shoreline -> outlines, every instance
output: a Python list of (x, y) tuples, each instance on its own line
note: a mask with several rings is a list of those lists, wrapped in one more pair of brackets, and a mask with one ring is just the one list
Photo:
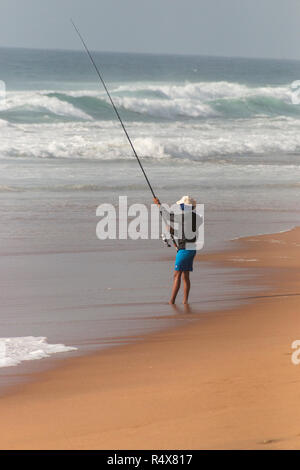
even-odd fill
[[(297, 369), (290, 361), (292, 340), (297, 339), (297, 309), (300, 305), (299, 282), (297, 278), (299, 262), (300, 228), (277, 234), (259, 235), (233, 241), (234, 248), (214, 254), (199, 254), (200, 260), (214, 262), (225, 266), (257, 269), (255, 274), (264, 288), (253, 298), (254, 302), (229, 309), (191, 315), (192, 324), (180, 325), (142, 336), (143, 340), (127, 345), (118, 346), (80, 357), (62, 359), (55, 369), (39, 373), (31, 383), (17, 385), (2, 397), (0, 408), (3, 425), (0, 434), (0, 449), (103, 449), (232, 448), (290, 448), (300, 442), (297, 432), (297, 407), (297, 390), (291, 385), (297, 381)], [(282, 318), (283, 308), (287, 317)]]
[[(62, 361), (91, 354), (112, 347), (141, 340), (149, 334), (173, 328), (187, 321), (184, 308), (172, 310), (167, 300), (172, 278), (172, 268), (175, 256), (174, 250), (160, 250), (153, 244), (150, 250), (135, 249), (135, 259), (137, 263), (134, 275), (140, 277), (140, 262), (146, 263), (147, 277), (139, 281), (139, 286), (132, 289), (129, 283), (127, 294), (123, 280), (117, 282), (116, 289), (111, 290), (111, 279), (115, 275), (113, 270), (106, 277), (107, 283), (99, 289), (98, 279), (101, 268), (102, 254), (92, 251), (87, 259), (86, 251), (68, 253), (48, 252), (36, 253), (36, 259), (32, 257), (32, 253), (23, 253), (22, 257), (29, 273), (34, 271), (36, 279), (40, 276), (51, 283), (57, 266), (64, 270), (65, 275), (60, 284), (50, 284), (46, 291), (41, 285), (19, 274), (23, 262), (18, 260), (20, 253), (8, 255), (8, 261), (2, 268), (13, 266), (10, 283), (16, 277), (22, 293), (22, 284), (32, 285), (30, 291), (25, 293), (30, 299), (24, 299), (24, 293), (17, 296), (11, 291), (12, 298), (17, 309), (19, 304), (26, 306), (17, 314), (21, 321), (21, 327), (16, 328), (14, 305), (7, 306), (6, 319), (7, 324), (6, 331), (2, 329), (3, 336), (9, 338), (46, 338), (48, 344), (62, 344), (68, 347), (77, 347), (76, 351), (51, 355), (40, 360), (22, 360), (17, 366), (0, 368), (0, 395), (16, 385), (33, 381), (36, 374), (55, 369)], [(193, 290), (193, 308), (205, 312), (240, 304), (240, 296), (255, 289), (255, 281), (253, 287), (241, 282), (241, 287), (235, 291), (235, 295), (229, 302), (222, 299), (230, 288), (219, 289), (218, 296), (214, 295), (214, 290), (220, 282), (220, 278), (230, 277), (232, 286), (240, 271), (242, 277), (247, 277), (244, 269), (219, 268), (216, 263), (205, 262), (201, 264), (201, 274), (198, 265), (193, 274), (193, 282), (196, 286), (204, 278), (208, 280), (201, 286), (201, 290)], [(62, 305), (61, 299), (47, 297), (57, 289), (63, 293), (61, 286), (65, 285), (69, 292), (70, 276), (76, 281), (76, 273), (80, 271), (85, 266), (84, 284), (89, 287), (93, 284), (96, 288), (94, 298), (86, 298), (84, 304), (78, 294), (73, 300), (71, 295), (66, 296), (67, 305)], [(128, 262), (128, 251), (120, 246), (116, 254), (124, 256), (119, 262), (126, 267)], [(216, 253), (228, 249), (229, 242), (225, 242), (209, 253)], [(41, 316), (41, 324), (36, 328), (32, 314)], [(37, 296), (36, 302), (32, 295), (41, 290), (42, 296)], [(75, 269), (71, 272), (66, 268), (71, 262)], [(89, 328), (89, 321), (93, 321), (93, 329)], [(159, 272), (154, 273), (159, 261)], [(76, 293), (80, 293), (81, 288), (78, 284), (78, 289)], [(129, 298), (127, 303), (124, 294)], [(47, 269), (39, 269), (43, 265)], [(129, 252), (131, 257), (133, 247)]]

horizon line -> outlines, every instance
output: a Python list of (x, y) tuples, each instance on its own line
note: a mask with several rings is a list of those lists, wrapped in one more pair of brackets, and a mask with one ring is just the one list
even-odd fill
[[(299, 62), (300, 58), (290, 58), (282, 57), (284, 58), (261, 56), (263, 57), (249, 56), (234, 55), (230, 56), (228, 55), (224, 55), (201, 53), (193, 53), (159, 52), (161, 53), (155, 52), (120, 51), (104, 50), (90, 49), (92, 53), (113, 54), (123, 54), (140, 55), (163, 56), (190, 57), (205, 57), (209, 58), (230, 59), (262, 60), (287, 61), (292, 61)], [(63, 52), (83, 52), (83, 49), (63, 48), (38, 47), (18, 46), (0, 46), (0, 50), (7, 49), (25, 50), (40, 51)]]

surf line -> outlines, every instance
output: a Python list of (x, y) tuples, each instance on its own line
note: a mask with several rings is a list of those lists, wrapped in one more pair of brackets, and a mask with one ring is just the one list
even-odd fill
[[(144, 169), (130, 137), (118, 111), (113, 100), (104, 80), (95, 62), (93, 57), (88, 48), (79, 30), (71, 18), (71, 22), (82, 43), (97, 74), (107, 94), (111, 104), (119, 121), (129, 143), (135, 157), (145, 178), (149, 188), (152, 194), (153, 198), (159, 200), (156, 196), (149, 180)], [(170, 236), (174, 246), (178, 251), (178, 246), (174, 236), (170, 230)], [(163, 233), (163, 240), (169, 248), (170, 246), (166, 236)], [(160, 214), (162, 218), (163, 218), (161, 209)]]

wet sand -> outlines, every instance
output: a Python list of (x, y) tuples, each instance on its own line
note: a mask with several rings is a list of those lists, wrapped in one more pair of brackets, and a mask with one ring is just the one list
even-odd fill
[[(199, 260), (215, 262), (228, 267), (243, 267), (253, 271), (261, 288), (257, 294), (251, 294), (245, 300), (247, 304), (222, 311), (197, 313), (197, 303), (183, 313), (191, 319), (191, 323), (147, 336), (140, 342), (109, 349), (98, 353), (61, 362), (56, 369), (36, 375), (33, 383), (19, 385), (1, 397), (0, 408), (1, 419), (0, 449), (229, 449), (291, 449), (300, 447), (300, 366), (293, 365), (291, 343), (300, 337), (300, 272), (299, 268), (300, 228), (285, 233), (252, 237), (232, 242), (232, 249), (222, 253), (201, 255)], [(201, 262), (196, 268), (201, 270)]]

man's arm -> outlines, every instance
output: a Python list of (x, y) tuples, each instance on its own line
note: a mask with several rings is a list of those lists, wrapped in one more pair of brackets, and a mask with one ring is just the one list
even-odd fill
[(174, 230), (172, 226), (172, 223), (171, 218), (172, 214), (169, 213), (166, 208), (162, 206), (160, 200), (157, 198), (153, 198), (153, 202), (157, 205), (159, 206), (161, 215), (163, 220), (165, 223), (167, 230), (170, 231), (171, 234), (174, 234)]

